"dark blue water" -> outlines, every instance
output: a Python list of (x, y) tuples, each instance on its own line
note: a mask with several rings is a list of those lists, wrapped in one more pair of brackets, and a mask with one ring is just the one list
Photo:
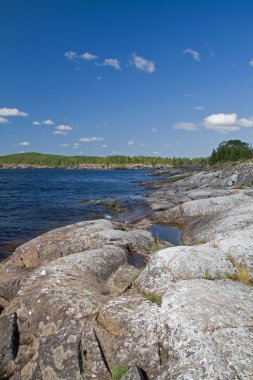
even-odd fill
[(158, 239), (164, 241), (166, 241), (176, 246), (182, 244), (181, 237), (182, 239), (182, 231), (179, 227), (170, 225), (165, 223), (161, 224), (154, 224), (151, 229), (150, 232)]
[[(145, 213), (145, 207), (141, 200), (147, 191), (134, 182), (152, 179), (146, 176), (147, 171), (141, 170), (75, 170), (53, 169), (11, 169), (9, 170), (0, 170), (0, 260), (12, 253), (17, 246), (49, 230), (80, 221), (104, 218), (122, 221), (136, 217), (141, 212)], [(105, 202), (113, 202), (115, 201), (124, 206), (121, 213), (106, 207)]]

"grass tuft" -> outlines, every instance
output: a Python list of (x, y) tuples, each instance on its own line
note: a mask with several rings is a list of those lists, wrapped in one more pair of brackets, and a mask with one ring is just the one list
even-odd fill
[(117, 366), (112, 369), (112, 380), (118, 380), (122, 378), (124, 374), (128, 371), (128, 366), (126, 365), (120, 365), (122, 366)]
[(151, 294), (148, 294), (144, 293), (142, 294), (144, 298), (145, 298), (149, 301), (158, 305), (159, 306), (161, 306), (161, 301), (155, 296)]

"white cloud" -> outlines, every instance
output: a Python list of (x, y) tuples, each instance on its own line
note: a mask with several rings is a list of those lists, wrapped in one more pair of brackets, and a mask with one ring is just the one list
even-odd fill
[(128, 144), (130, 146), (135, 144), (135, 140), (130, 140), (127, 142), (127, 146)]
[(74, 149), (78, 149), (81, 145), (80, 143), (74, 143), (73, 147)]
[(20, 111), (16, 108), (9, 108), (3, 107), (5, 108), (0, 108), (0, 116), (7, 116), (5, 117), (12, 116), (28, 116), (28, 114), (26, 112)]
[(69, 147), (69, 144), (61, 144), (58, 146), (62, 147), (66, 148), (64, 147)]
[(253, 58), (251, 58), (250, 62), (249, 60), (249, 64), (253, 69)]
[(68, 125), (61, 124), (57, 126), (56, 125), (54, 132), (52, 133), (58, 135), (62, 135), (64, 136), (68, 134), (73, 128), (72, 127)]
[(80, 142), (91, 142), (104, 141), (105, 139), (101, 137), (93, 137), (87, 138), (89, 137), (82, 137), (84, 138), (80, 138)]
[(39, 126), (40, 124), (40, 122), (39, 121), (35, 121), (31, 123), (34, 125)]
[(145, 59), (144, 57), (140, 56), (139, 56), (135, 53), (133, 53), (132, 58), (132, 62), (138, 70), (144, 71), (148, 73), (152, 73), (155, 72), (156, 68), (155, 69), (155, 64), (153, 61)]
[(136, 145), (142, 146), (146, 146), (146, 144), (142, 142), (143, 143), (139, 143)]
[(24, 142), (20, 142), (15, 145), (17, 146), (30, 146), (30, 142), (26, 141), (22, 141)]
[(4, 117), (0, 117), (0, 124), (4, 124), (9, 123), (9, 120), (8, 119)]
[(105, 144), (101, 145), (102, 148), (106, 148), (109, 147)]
[(192, 49), (192, 48), (188, 48), (182, 51), (184, 52), (182, 53), (186, 54), (190, 54), (194, 60), (199, 61), (200, 61), (200, 53), (195, 50)]
[(253, 117), (249, 117), (251, 118), (246, 119), (248, 118), (242, 118), (238, 120), (238, 124), (243, 127), (253, 127)]
[(90, 60), (94, 60), (98, 58), (96, 55), (86, 52), (80, 55), (80, 56), (82, 59), (90, 61)]
[(51, 119), (47, 119), (41, 122), (41, 123), (45, 125), (54, 125), (55, 124)]
[(191, 122), (180, 122), (172, 124), (173, 128), (176, 129), (190, 131), (195, 131), (199, 130), (198, 126), (195, 124)]
[(164, 144), (163, 147), (165, 147), (169, 148), (174, 147), (172, 145), (168, 144)]
[(193, 107), (193, 111), (194, 110), (200, 111), (205, 109), (205, 106), (201, 105), (196, 105), (198, 106)]
[(108, 66), (112, 67), (117, 70), (121, 70), (121, 68), (120, 63), (118, 59), (114, 59), (110, 58), (109, 59), (105, 59), (103, 63), (98, 65), (107, 66)]
[(154, 151), (153, 154), (156, 155), (160, 155), (160, 152)]
[(97, 80), (101, 80), (102, 79), (101, 76), (97, 76), (96, 78)]
[(158, 130), (157, 128), (151, 128), (151, 132), (155, 133), (159, 131)]
[(67, 59), (71, 60), (75, 60), (77, 57), (77, 53), (73, 51), (68, 51), (64, 53), (64, 55)]
[(222, 113), (218, 113), (220, 114), (214, 114), (210, 115), (204, 119), (204, 123), (207, 129), (208, 128), (217, 125), (232, 125), (236, 124), (237, 120), (237, 115), (236, 113), (226, 114)]
[(214, 114), (210, 115), (203, 120), (203, 123), (206, 129), (210, 129), (222, 133), (232, 132), (240, 130), (240, 127), (248, 128), (253, 127), (253, 117), (248, 118), (244, 118), (238, 119), (238, 115), (235, 113), (228, 114), (221, 113), (217, 114)]

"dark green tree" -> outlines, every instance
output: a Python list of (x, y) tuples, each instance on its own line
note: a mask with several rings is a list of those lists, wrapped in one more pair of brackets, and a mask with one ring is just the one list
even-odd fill
[(214, 149), (209, 159), (209, 164), (213, 165), (220, 162), (233, 161), (244, 160), (252, 158), (252, 155), (253, 151), (251, 146), (247, 143), (240, 140), (227, 140), (229, 141), (224, 141), (220, 143), (216, 150)]

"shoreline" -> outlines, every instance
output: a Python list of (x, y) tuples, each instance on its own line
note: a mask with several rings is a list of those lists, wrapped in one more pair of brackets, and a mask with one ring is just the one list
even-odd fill
[[(180, 379), (184, 377), (195, 379), (233, 379), (243, 375), (243, 379), (251, 379), (253, 372), (253, 286), (253, 187), (253, 163), (236, 165), (226, 170), (197, 172), (172, 182), (170, 177), (149, 182), (153, 190), (148, 195), (147, 199), (153, 214), (132, 225), (112, 222), (103, 219), (83, 222), (53, 230), (26, 243), (17, 249), (14, 255), (0, 265), (0, 333), (12, 349), (5, 359), (4, 375), (8, 378), (14, 374), (25, 380), (53, 378), (87, 380), (93, 378), (109, 380), (114, 367), (125, 364), (132, 371), (142, 371), (148, 380)], [(157, 222), (178, 223), (184, 227), (182, 240), (184, 245), (174, 246), (155, 239), (147, 229)], [(147, 266), (141, 270), (133, 265), (142, 256)], [(19, 343), (15, 342), (15, 331), (18, 331)], [(11, 352), (17, 352), (15, 358)]]

